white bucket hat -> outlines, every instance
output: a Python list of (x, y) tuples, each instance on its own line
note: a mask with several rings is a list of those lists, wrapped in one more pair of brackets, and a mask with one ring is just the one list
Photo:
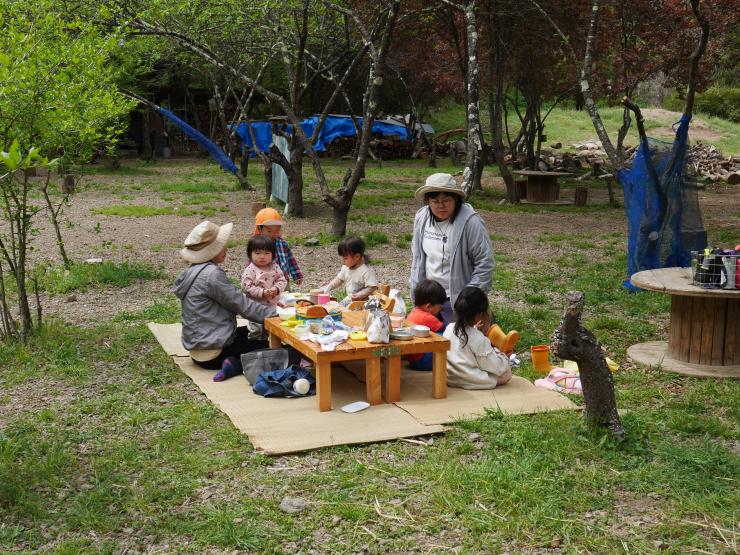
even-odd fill
[(188, 262), (196, 264), (206, 262), (212, 259), (218, 255), (226, 245), (233, 228), (233, 223), (228, 223), (220, 226), (209, 221), (203, 221), (196, 226), (189, 234), (184, 243), (184, 247), (180, 252), (182, 258)]
[(426, 179), (425, 184), (415, 191), (415, 198), (420, 201), (424, 201), (424, 195), (428, 193), (441, 192), (458, 195), (464, 198), (465, 195), (463, 191), (457, 184), (455, 179), (451, 174), (445, 173), (436, 173), (431, 175)]

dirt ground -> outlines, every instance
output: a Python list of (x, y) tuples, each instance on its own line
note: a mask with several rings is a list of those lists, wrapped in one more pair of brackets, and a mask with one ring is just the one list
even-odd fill
[[(145, 262), (162, 267), (167, 279), (139, 282), (125, 288), (105, 287), (42, 299), (45, 312), (59, 315), (66, 321), (83, 324), (109, 318), (122, 310), (137, 311), (168, 295), (172, 280), (186, 266), (177, 253), (188, 232), (204, 217), (171, 215), (148, 217), (123, 217), (94, 214), (93, 209), (122, 204), (168, 205), (161, 193), (148, 190), (131, 191), (128, 200), (122, 201), (119, 192), (85, 184), (109, 182), (122, 189), (141, 181), (138, 176), (93, 176), (85, 177), (64, 216), (73, 226), (62, 228), (66, 247), (71, 258), (78, 262), (94, 257), (119, 262), (127, 260)], [(577, 213), (554, 210), (533, 213), (512, 211), (490, 212), (486, 210), (479, 211), (494, 238), (494, 250), (506, 263), (507, 270), (524, 271), (542, 254), (543, 245), (540, 237), (544, 234), (574, 234), (597, 241), (608, 236), (613, 246), (616, 232), (620, 232), (617, 249), (625, 249), (626, 224), (624, 210), (604, 209), (594, 212)], [(407, 292), (410, 266), (410, 247), (399, 248), (395, 243), (405, 234), (411, 232), (414, 213), (419, 206), (412, 194), (423, 180), (404, 177), (393, 182), (408, 187), (408, 200), (401, 200), (389, 207), (374, 207), (371, 212), (388, 216), (388, 223), (375, 225), (351, 219), (349, 227), (353, 232), (382, 231), (389, 237), (389, 244), (376, 247), (368, 252), (380, 263), (375, 268), (379, 279)], [(220, 193), (224, 210), (208, 218), (220, 224), (231, 220), (236, 224), (231, 238), (239, 243), (230, 252), (224, 267), (229, 276), (238, 278), (245, 264), (244, 243), (253, 230), (249, 202), (259, 200), (259, 193), (229, 191)], [(712, 239), (712, 230), (737, 228), (740, 187), (711, 186), (700, 194), (705, 226)], [(331, 279), (341, 267), (334, 244), (317, 247), (293, 246), (294, 253), (306, 277), (302, 289), (307, 289)], [(321, 203), (309, 203), (304, 218), (286, 219), (285, 235), (306, 237), (329, 231), (330, 209)], [(40, 233), (34, 240), (33, 261), (49, 260), (59, 262), (53, 230), (39, 218)], [(484, 188), (504, 191), (501, 180), (485, 173)], [(606, 190), (590, 190), (589, 203), (606, 203)], [(192, 171), (193, 164), (206, 164), (202, 161), (183, 160), (183, 171)], [(557, 247), (548, 243), (548, 255), (558, 256)], [(172, 168), (162, 169), (162, 177), (171, 178)], [(564, 189), (563, 198), (572, 198), (573, 189)], [(147, 178), (156, 180), (158, 170), (154, 168)], [(495, 300), (505, 300), (501, 296), (494, 291)]]
[[(665, 127), (650, 129), (650, 133), (659, 136), (668, 137), (672, 138), (676, 135), (671, 126), (678, 121), (681, 116), (681, 113), (658, 108), (646, 108), (641, 111), (644, 117), (653, 120), (657, 120), (665, 124)], [(712, 131), (707, 123), (703, 120), (699, 118), (692, 118), (691, 123), (691, 137), (692, 141), (715, 141), (723, 138), (723, 133), (716, 131)]]

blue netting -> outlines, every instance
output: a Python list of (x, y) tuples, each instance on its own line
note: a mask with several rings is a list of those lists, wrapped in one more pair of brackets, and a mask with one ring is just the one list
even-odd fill
[[(313, 145), (315, 151), (323, 152), (334, 139), (341, 137), (356, 137), (356, 131), (351, 118), (340, 116), (328, 116), (318, 136)], [(262, 152), (267, 152), (272, 142), (272, 122), (257, 121), (251, 123), (254, 133), (258, 149)], [(405, 126), (375, 121), (372, 128), (372, 133), (378, 133), (384, 136), (399, 136), (402, 141), (407, 141), (407, 134)], [(252, 149), (252, 141), (246, 122), (236, 125), (235, 132), (245, 146)], [(306, 135), (310, 138), (319, 120), (318, 115), (304, 119), (301, 123), (301, 127)], [(289, 134), (292, 130), (292, 125), (283, 125), (282, 128)], [(357, 118), (358, 124), (362, 126), (363, 118)]]
[(169, 111), (159, 106), (157, 110), (171, 121), (186, 135), (195, 141), (209, 152), (212, 158), (225, 170), (237, 175), (238, 170), (236, 166), (233, 162), (219, 146), (214, 143), (199, 131), (188, 124)]
[(673, 143), (667, 143), (653, 140), (641, 141), (631, 168), (619, 171), (618, 177), (623, 189), (628, 226), (628, 251), (627, 280), (623, 283), (628, 289), (635, 290), (629, 281), (630, 275), (643, 270), (678, 266), (685, 267), (690, 265), (692, 250), (701, 251), (706, 245), (706, 233), (703, 227), (695, 178), (688, 169), (688, 130), (691, 116), (681, 116)]

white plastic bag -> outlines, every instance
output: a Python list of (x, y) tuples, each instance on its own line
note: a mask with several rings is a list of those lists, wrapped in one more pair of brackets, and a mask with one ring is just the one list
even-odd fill
[(381, 309), (375, 309), (368, 312), (366, 323), (367, 340), (371, 343), (389, 343), (390, 338), (391, 322), (388, 313)]
[(404, 300), (400, 293), (400, 291), (396, 289), (391, 289), (389, 293), (389, 297), (395, 300), (394, 306), (392, 311), (393, 315), (399, 315), (405, 318), (407, 315), (406, 305)]

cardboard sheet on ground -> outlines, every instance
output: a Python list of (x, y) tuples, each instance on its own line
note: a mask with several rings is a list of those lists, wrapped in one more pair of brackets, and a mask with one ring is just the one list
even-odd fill
[(428, 398), (431, 387), (431, 373), (403, 369), (401, 379), (401, 401), (395, 404), (405, 410), (421, 423), (429, 425), (449, 423), (461, 419), (476, 418), (485, 415), (485, 409), (498, 409), (505, 415), (529, 414), (557, 410), (578, 408), (574, 403), (559, 393), (537, 387), (526, 378), (514, 376), (509, 383), (493, 390), (470, 390), (448, 387), (446, 400), (435, 400)]
[(321, 412), (317, 409), (315, 397), (287, 399), (268, 399), (255, 394), (244, 377), (240, 376), (218, 383), (212, 381), (213, 372), (199, 368), (187, 357), (173, 357), (174, 361), (195, 383), (230, 419), (239, 430), (248, 435), (255, 448), (270, 454), (281, 454), (308, 450), (337, 445), (367, 443), (443, 432), (443, 427), (422, 425), (409, 414), (392, 404), (381, 404), (353, 414), (348, 414), (339, 410), (342, 405), (365, 398), (365, 386), (350, 373), (340, 367), (334, 368), (332, 372), (333, 402), (334, 411)]
[(496, 390), (472, 391), (450, 388), (446, 399), (436, 400), (431, 398), (431, 373), (402, 369), (401, 395), (402, 401), (396, 404), (382, 404), (354, 414), (343, 413), (339, 408), (346, 403), (365, 399), (365, 387), (363, 383), (364, 363), (351, 364), (351, 372), (337, 366), (332, 372), (332, 396), (334, 410), (322, 413), (317, 410), (315, 397), (292, 399), (267, 399), (254, 394), (245, 378), (239, 376), (220, 383), (212, 382), (213, 372), (201, 369), (192, 362), (180, 341), (181, 324), (148, 324), (149, 328), (165, 350), (211, 401), (225, 413), (239, 430), (248, 435), (254, 447), (270, 454), (282, 454), (344, 444), (358, 444), (443, 432), (441, 424), (484, 415), (486, 408), (499, 409), (505, 414), (525, 414), (543, 411), (577, 408), (571, 401), (558, 393), (538, 388), (524, 378), (515, 377), (506, 386)]
[[(189, 351), (182, 346), (181, 337), (181, 323), (167, 324), (161, 324), (150, 321), (147, 325), (150, 330), (167, 354), (173, 356), (189, 357)], [(238, 317), (237, 320), (237, 326), (245, 326), (247, 321)]]
[[(470, 390), (448, 387), (446, 399), (435, 400), (430, 397), (432, 378), (431, 372), (423, 372), (402, 368), (401, 379), (401, 401), (395, 404), (405, 410), (421, 423), (429, 425), (451, 423), (457, 420), (475, 418), (485, 415), (486, 409), (499, 409), (505, 415), (529, 414), (566, 409), (572, 410), (580, 408), (563, 395), (553, 391), (537, 387), (526, 378), (515, 376), (505, 386), (492, 390)], [(364, 373), (364, 361), (354, 361), (343, 364), (361, 380)]]

